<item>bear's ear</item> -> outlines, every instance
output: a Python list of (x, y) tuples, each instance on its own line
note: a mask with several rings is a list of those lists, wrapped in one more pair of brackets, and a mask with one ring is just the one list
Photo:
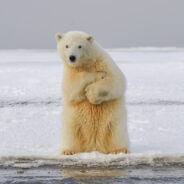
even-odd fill
[(92, 43), (94, 39), (93, 36), (89, 36), (88, 35), (87, 40)]
[(59, 41), (61, 40), (63, 36), (59, 33), (57, 33), (56, 36), (56, 40)]

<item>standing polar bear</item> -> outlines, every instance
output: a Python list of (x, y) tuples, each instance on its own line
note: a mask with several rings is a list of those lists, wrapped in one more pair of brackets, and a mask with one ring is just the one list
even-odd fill
[(125, 153), (129, 153), (129, 140), (127, 126), (125, 102), (125, 94), (126, 82), (123, 74), (106, 51), (102, 48), (94, 41), (93, 37), (83, 32), (73, 31), (74, 32), (69, 32), (63, 35), (59, 34), (56, 35), (58, 52), (64, 62), (64, 68), (62, 88), (63, 101), (62, 124), (62, 154), (69, 155), (81, 152), (85, 152), (98, 151), (104, 153), (112, 153), (116, 154), (121, 152)]

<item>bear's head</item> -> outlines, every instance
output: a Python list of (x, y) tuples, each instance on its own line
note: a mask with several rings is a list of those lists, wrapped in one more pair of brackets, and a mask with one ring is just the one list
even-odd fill
[(65, 34), (62, 35), (58, 33), (57, 35), (56, 33), (57, 46), (59, 54), (64, 62), (69, 66), (74, 67), (80, 67), (84, 65), (89, 65), (91, 61), (92, 63), (93, 57), (93, 37), (83, 32), (73, 31), (74, 32), (69, 32)]

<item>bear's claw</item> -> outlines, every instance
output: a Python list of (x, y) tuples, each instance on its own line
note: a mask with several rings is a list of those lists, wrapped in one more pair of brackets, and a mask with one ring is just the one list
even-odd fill
[(63, 151), (60, 153), (63, 155), (72, 155), (76, 153), (75, 151), (67, 150)]
[(131, 152), (126, 148), (121, 148), (123, 149), (118, 149), (111, 152), (109, 153), (111, 154), (115, 154), (122, 153), (129, 154)]

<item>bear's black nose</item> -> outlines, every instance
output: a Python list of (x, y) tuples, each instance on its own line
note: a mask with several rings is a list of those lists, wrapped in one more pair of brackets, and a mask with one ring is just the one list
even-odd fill
[(70, 61), (75, 62), (76, 58), (77, 57), (72, 55), (69, 57)]

